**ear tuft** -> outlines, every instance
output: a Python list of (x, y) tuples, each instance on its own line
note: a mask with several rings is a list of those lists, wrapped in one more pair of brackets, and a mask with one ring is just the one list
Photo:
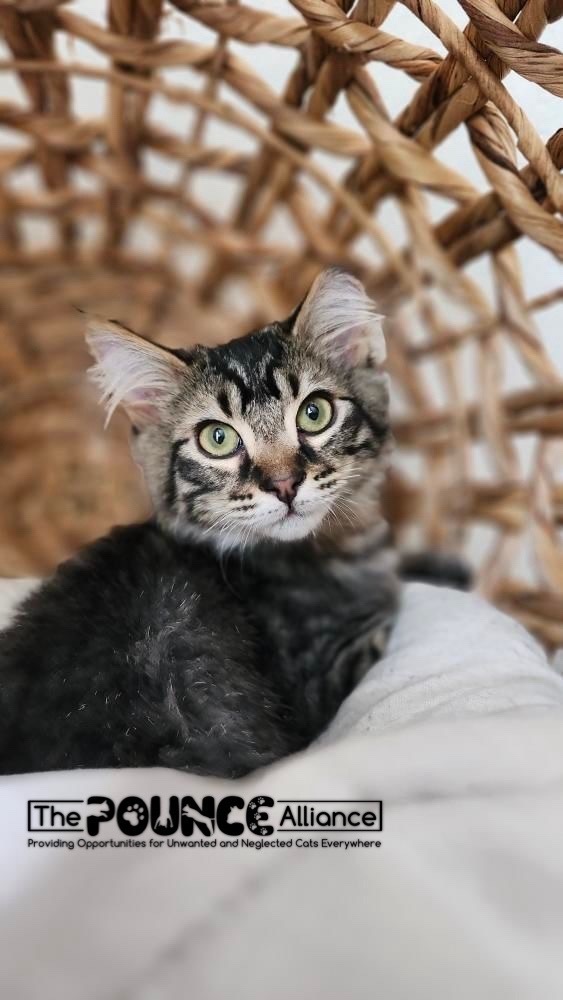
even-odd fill
[(89, 377), (101, 388), (103, 401), (107, 409), (106, 426), (118, 405), (122, 405), (136, 426), (158, 423), (163, 417), (167, 406), (180, 389), (185, 370), (185, 364), (172, 353), (135, 334), (116, 322), (92, 318), (87, 327), (86, 342), (97, 363), (89, 371)]
[(294, 336), (315, 342), (350, 367), (365, 367), (381, 365), (385, 359), (386, 353), (382, 324), (383, 317), (377, 311), (375, 304), (369, 297), (360, 281), (344, 270), (333, 268), (324, 271), (316, 278), (297, 315), (294, 327)]

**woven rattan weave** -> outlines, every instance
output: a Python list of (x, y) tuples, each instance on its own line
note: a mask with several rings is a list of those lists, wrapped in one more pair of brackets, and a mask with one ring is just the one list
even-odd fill
[[(483, 591), (530, 626), (549, 645), (563, 645), (563, 482), (558, 478), (563, 430), (563, 381), (542, 333), (542, 316), (563, 298), (562, 286), (530, 300), (524, 280), (530, 241), (563, 258), (563, 129), (544, 142), (504, 81), (510, 70), (534, 84), (538, 95), (563, 96), (563, 54), (538, 39), (563, 13), (563, 0), (459, 0), (468, 21), (461, 31), (434, 0), (397, 0), (413, 38), (386, 29), (394, 0), (304, 0), (248, 5), (227, 0), (111, 0), (107, 5), (40, 0), (0, 0), (0, 198), (0, 574), (42, 572), (113, 522), (140, 516), (146, 508), (119, 419), (106, 433), (85, 382), (81, 308), (120, 319), (141, 332), (171, 344), (227, 339), (290, 311), (320, 267), (337, 262), (358, 272), (386, 314), (399, 460), (385, 499), (389, 516), (405, 543), (470, 551)], [(476, 186), (462, 160), (453, 169), (441, 155), (442, 144), (456, 131), (463, 132), (487, 186)], [(256, 68), (255, 54), (267, 46), (292, 58), (281, 90)], [(408, 77), (410, 94), (399, 113), (390, 110), (394, 81)], [(404, 238), (386, 225), (383, 209), (392, 205)], [(486, 260), (491, 287), (486, 289), (475, 267)], [(421, 22), (436, 46), (418, 45)], [(516, 389), (506, 374), (511, 365), (522, 375)]]

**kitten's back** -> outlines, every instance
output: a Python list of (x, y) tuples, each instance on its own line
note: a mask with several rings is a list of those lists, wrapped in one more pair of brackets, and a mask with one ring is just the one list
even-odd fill
[(12, 626), (0, 637), (0, 772), (7, 773), (75, 767), (166, 765), (184, 767), (196, 773), (243, 774), (291, 751), (287, 729), (281, 723), (285, 709), (259, 668), (258, 641), (247, 613), (223, 581), (219, 566), (203, 546), (181, 546), (167, 539), (152, 522), (116, 529), (61, 566), (55, 576), (25, 602)]

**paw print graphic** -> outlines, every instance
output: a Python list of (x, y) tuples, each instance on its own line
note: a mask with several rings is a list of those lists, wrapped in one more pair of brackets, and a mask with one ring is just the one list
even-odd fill
[(249, 802), (249, 812), (253, 817), (249, 824), (249, 829), (254, 833), (263, 836), (270, 834), (271, 830), (268, 826), (262, 825), (261, 821), (268, 819), (268, 813), (260, 811), (260, 807), (268, 804), (265, 796), (258, 796)]
[(139, 825), (145, 819), (145, 811), (142, 805), (134, 803), (123, 812), (123, 819), (133, 826)]
[(264, 804), (265, 800), (263, 796), (259, 796), (251, 800), (249, 804), (249, 810), (257, 815), (257, 809)]

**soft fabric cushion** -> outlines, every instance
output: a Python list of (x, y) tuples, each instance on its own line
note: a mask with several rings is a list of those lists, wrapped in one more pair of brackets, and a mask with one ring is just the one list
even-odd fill
[[(28, 1000), (174, 1000), (187, 994), (201, 1000), (346, 997), (439, 1000), (554, 999), (563, 996), (561, 933), (563, 916), (563, 682), (549, 668), (542, 652), (520, 627), (474, 597), (415, 585), (408, 588), (387, 656), (374, 667), (344, 706), (318, 747), (241, 781), (229, 783), (161, 770), (64, 772), (0, 779), (0, 970), (6, 996)], [(306, 848), (297, 845), (264, 849), (109, 848), (92, 851), (27, 847), (27, 799), (83, 799), (90, 795), (128, 796), (222, 795), (235, 793), (248, 800), (260, 793), (279, 799), (383, 799), (385, 820), (379, 848)], [(106, 836), (123, 837), (112, 827)]]
[(549, 666), (544, 651), (522, 626), (478, 597), (450, 589), (412, 583), (404, 589), (402, 607), (385, 656), (368, 674), (346, 701), (320, 743), (332, 741), (352, 732), (381, 732), (386, 728), (431, 718), (453, 719), (519, 709), (537, 709), (563, 705), (563, 679)]

